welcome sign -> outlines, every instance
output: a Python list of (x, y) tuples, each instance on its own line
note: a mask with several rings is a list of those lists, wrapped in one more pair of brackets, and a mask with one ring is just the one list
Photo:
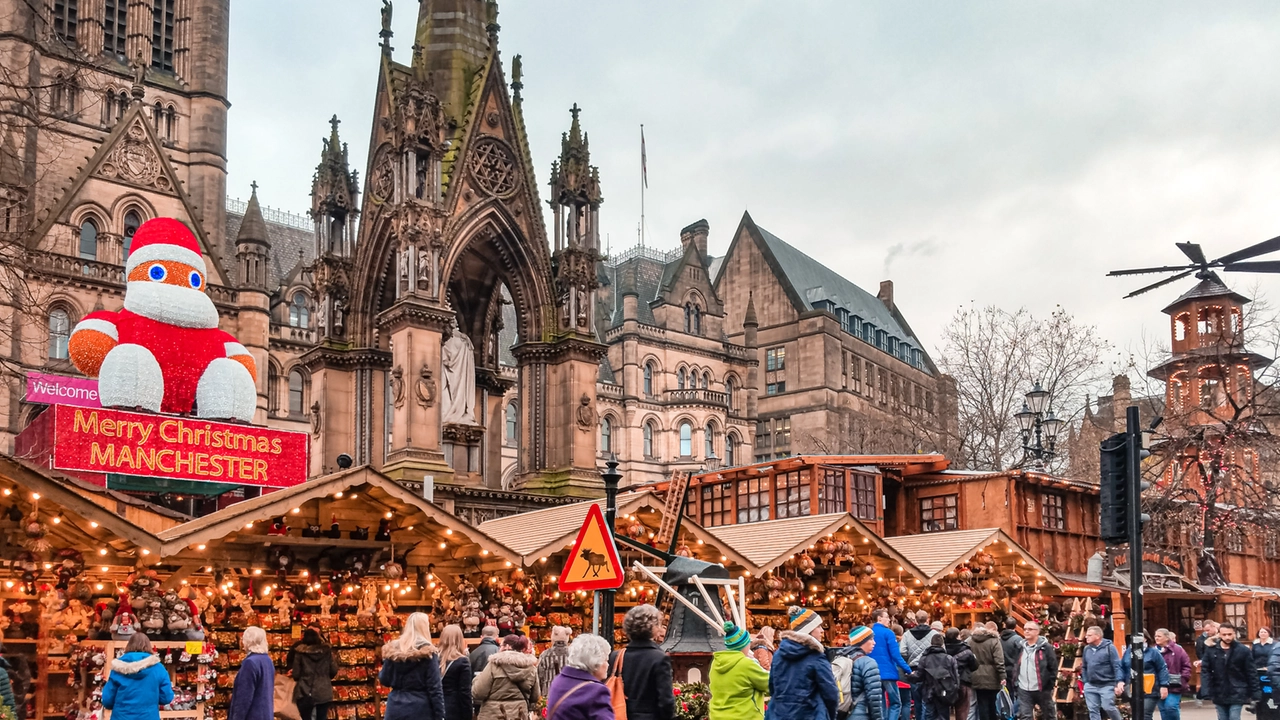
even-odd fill
[(56, 405), (43, 412), (17, 439), (19, 455), (51, 468), (71, 472), (169, 478), (279, 488), (300, 484), (307, 479), (309, 437), (304, 433), (201, 420), (196, 418), (145, 414), (109, 409)]
[(98, 392), (98, 383), (96, 379), (47, 374), (33, 371), (27, 373), (26, 393), (23, 400), (30, 403), (53, 405), (58, 404), (96, 408), (101, 407)]

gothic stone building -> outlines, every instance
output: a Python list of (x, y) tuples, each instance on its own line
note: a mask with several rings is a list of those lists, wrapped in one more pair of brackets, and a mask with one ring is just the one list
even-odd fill
[[(257, 422), (311, 434), (313, 476), (332, 471), (343, 452), (412, 486), (431, 482), (437, 501), (475, 521), (561, 498), (599, 493), (598, 464), (616, 453), (631, 484), (665, 479), (670, 473), (806, 451), (915, 451), (930, 448), (924, 429), (943, 417), (945, 384), (895, 304), (890, 283), (870, 295), (744, 217), (723, 258), (708, 254), (706, 222), (690, 224), (670, 254), (642, 248), (607, 259), (599, 253), (601, 185), (576, 106), (542, 198), (523, 125), (520, 58), (500, 62), (496, 2), (481, 0), (423, 0), (409, 63), (395, 60), (387, 7), (364, 177), (352, 169), (334, 117), (313, 178), (308, 218), (263, 208), (254, 185), (246, 203), (228, 201), (226, 187), (228, 0), (0, 0), (0, 58), (32, 80), (26, 97), (39, 122), (0, 128), (0, 231), (22, 260), (21, 289), (36, 301), (10, 305), (3, 428), (7, 442), (43, 408), (22, 401), (25, 372), (74, 373), (65, 352), (70, 328), (86, 313), (123, 304), (122, 266), (133, 231), (148, 218), (171, 215), (191, 225), (204, 249), (210, 289), (224, 326), (252, 351), (260, 371)], [(543, 202), (551, 205), (552, 227), (543, 224)]]

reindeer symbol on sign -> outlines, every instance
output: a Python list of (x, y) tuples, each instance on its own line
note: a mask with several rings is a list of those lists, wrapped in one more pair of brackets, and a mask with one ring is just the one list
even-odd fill
[(588, 563), (588, 567), (583, 573), (583, 578), (586, 578), (588, 572), (592, 573), (592, 577), (599, 577), (599, 572), (607, 566), (608, 559), (604, 554), (598, 553), (594, 553), (584, 547), (579, 556)]

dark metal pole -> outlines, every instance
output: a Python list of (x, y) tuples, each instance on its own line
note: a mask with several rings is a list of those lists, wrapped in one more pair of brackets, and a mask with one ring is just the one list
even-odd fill
[(1130, 654), (1133, 673), (1130, 689), (1132, 718), (1143, 717), (1145, 699), (1144, 686), (1144, 657), (1145, 641), (1143, 633), (1143, 576), (1141, 479), (1142, 437), (1139, 422), (1139, 408), (1131, 405), (1126, 412), (1126, 441), (1128, 484), (1128, 518), (1130, 585)]
[[(606, 469), (602, 476), (605, 487), (605, 519), (606, 525), (610, 532), (614, 532), (617, 508), (617, 497), (621, 475), (617, 470), (619, 463), (616, 456), (611, 454), (610, 458), (606, 463)], [(596, 591), (599, 599), (599, 621), (600, 635), (612, 645), (614, 637), (614, 614), (615, 590)]]

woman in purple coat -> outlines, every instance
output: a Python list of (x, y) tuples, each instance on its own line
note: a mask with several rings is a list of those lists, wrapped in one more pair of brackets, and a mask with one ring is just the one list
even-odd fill
[(610, 692), (603, 682), (608, 673), (608, 658), (611, 648), (610, 644), (601, 637), (590, 634), (582, 634), (571, 643), (565, 665), (551, 684), (548, 694), (546, 720), (614, 720)]
[(265, 630), (256, 626), (250, 626), (242, 635), (242, 647), (247, 653), (238, 670), (235, 677), (227, 720), (273, 720), (274, 710), (273, 702), (275, 669), (270, 656)]

